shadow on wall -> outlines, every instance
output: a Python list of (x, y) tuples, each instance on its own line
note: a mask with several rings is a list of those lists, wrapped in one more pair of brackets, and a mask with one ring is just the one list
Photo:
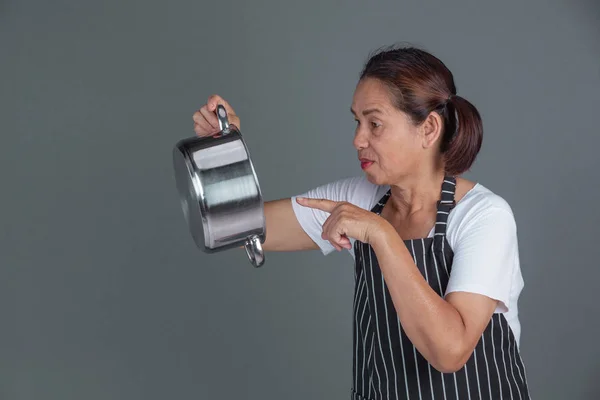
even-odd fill
[[(2, 25), (6, 25), (6, 21), (10, 21), (11, 14), (15, 15), (14, 14), (14, 9), (19, 5), (16, 5), (17, 1), (12, 0), (12, 4), (10, 4), (10, 0), (0, 0), (0, 21), (2, 21)], [(1, 29), (4, 26), (0, 26)]]
[(575, 7), (579, 8), (579, 12), (588, 19), (593, 27), (600, 33), (600, 1), (596, 0), (583, 0), (579, 6), (577, 2), (573, 3)]
[(599, 23), (600, 21), (600, 3), (596, 0), (587, 0), (585, 3), (585, 7), (587, 7), (587, 11), (593, 14), (596, 18)]
[(589, 378), (589, 386), (588, 391), (585, 395), (587, 399), (600, 399), (600, 362), (597, 363), (595, 368), (592, 369)]

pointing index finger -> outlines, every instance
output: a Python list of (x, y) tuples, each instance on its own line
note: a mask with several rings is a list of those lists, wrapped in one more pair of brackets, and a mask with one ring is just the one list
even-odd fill
[(300, 197), (296, 197), (296, 200), (300, 205), (312, 208), (314, 208), (331, 213), (335, 207), (339, 204), (338, 202), (326, 199), (319, 199)]

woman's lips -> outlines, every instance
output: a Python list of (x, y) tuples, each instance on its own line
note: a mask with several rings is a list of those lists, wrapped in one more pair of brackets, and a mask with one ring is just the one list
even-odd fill
[(369, 167), (373, 164), (373, 161), (366, 159), (360, 159), (361, 165), (361, 167), (363, 170), (368, 168)]

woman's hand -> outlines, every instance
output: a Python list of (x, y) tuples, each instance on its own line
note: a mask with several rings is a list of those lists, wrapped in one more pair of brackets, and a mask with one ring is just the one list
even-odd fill
[(224, 106), (226, 110), (229, 123), (240, 129), (240, 118), (236, 115), (234, 110), (228, 102), (218, 95), (211, 95), (206, 104), (193, 114), (194, 128), (195, 133), (199, 136), (209, 136), (217, 134), (220, 131), (218, 119), (215, 112), (218, 104), (220, 104)]
[(385, 232), (383, 228), (387, 221), (378, 215), (374, 213), (361, 208), (347, 202), (338, 202), (325, 199), (314, 199), (297, 197), (298, 204), (306, 207), (315, 208), (330, 213), (330, 215), (323, 225), (323, 229), (322, 238), (329, 241), (339, 252), (342, 248), (351, 249), (351, 244), (349, 238), (353, 238), (364, 243), (372, 243), (381, 232)]

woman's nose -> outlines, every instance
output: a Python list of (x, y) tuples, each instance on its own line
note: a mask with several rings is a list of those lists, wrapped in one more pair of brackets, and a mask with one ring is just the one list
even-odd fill
[(357, 128), (353, 142), (354, 147), (358, 150), (364, 149), (364, 148), (368, 147), (368, 142), (365, 134), (360, 131), (362, 130), (358, 129)]

